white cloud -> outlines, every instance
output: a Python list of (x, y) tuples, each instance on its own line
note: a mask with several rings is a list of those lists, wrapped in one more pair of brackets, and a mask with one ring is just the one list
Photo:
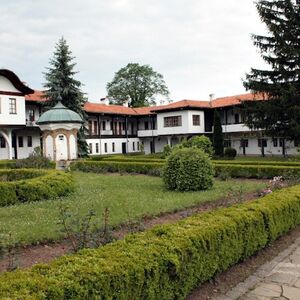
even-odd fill
[(263, 33), (264, 28), (258, 17), (252, 0), (241, 1), (235, 0), (222, 1), (218, 0), (203, 1), (195, 0), (109, 0), (68, 0), (62, 1), (56, 0), (48, 1), (29, 0), (25, 1), (15, 0), (6, 1), (0, 0), (2, 9), (0, 23), (0, 42), (1, 67), (7, 67), (14, 71), (33, 88), (40, 89), (44, 80), (43, 74), (53, 53), (55, 44), (62, 35), (66, 37), (77, 63), (78, 77), (83, 83), (91, 101), (95, 101), (104, 96), (106, 83), (112, 79), (115, 72), (129, 62), (137, 62), (150, 65), (157, 71), (163, 74), (171, 92), (171, 97), (177, 100), (185, 98), (196, 99), (207, 99), (209, 92), (221, 96), (244, 92), (241, 79), (252, 66), (264, 67), (264, 65), (250, 39), (250, 33)]

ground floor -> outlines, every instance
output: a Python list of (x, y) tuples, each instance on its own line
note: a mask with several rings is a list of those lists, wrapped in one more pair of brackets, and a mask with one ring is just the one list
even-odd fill
[[(193, 137), (189, 134), (183, 135), (172, 135), (141, 137), (122, 137), (88, 138), (87, 141), (91, 155), (123, 154), (132, 153), (145, 152), (146, 154), (162, 152), (165, 145), (174, 146), (182, 141), (183, 139)], [(236, 149), (238, 155), (271, 155), (278, 156), (284, 153), (287, 155), (294, 155), (298, 154), (298, 145), (293, 141), (286, 140), (279, 137), (275, 138), (262, 136), (260, 132), (236, 132), (234, 133), (228, 133), (224, 134), (224, 146)], [(19, 159), (28, 157), (36, 147), (42, 147), (41, 131), (38, 127), (20, 128), (15, 127), (5, 128), (0, 128), (0, 159)], [(46, 148), (43, 153), (48, 153)]]
[(32, 153), (36, 147), (41, 147), (41, 136), (39, 128), (30, 128), (0, 128), (0, 159), (20, 159), (28, 157)]

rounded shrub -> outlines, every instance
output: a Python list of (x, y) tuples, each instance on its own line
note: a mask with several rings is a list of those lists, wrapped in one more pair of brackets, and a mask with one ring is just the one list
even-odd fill
[(197, 148), (202, 150), (211, 157), (213, 156), (214, 152), (211, 140), (207, 137), (203, 135), (199, 136), (195, 136), (187, 140), (188, 139), (183, 140), (178, 146), (178, 148)]
[(229, 159), (234, 159), (236, 157), (237, 153), (237, 151), (233, 148), (226, 148), (224, 152), (224, 156)]
[(163, 179), (165, 184), (167, 188), (171, 190), (184, 191), (192, 191), (205, 190), (211, 188), (213, 185), (213, 178), (214, 172), (213, 165), (209, 157), (206, 153), (200, 149), (194, 148), (184, 148), (180, 149), (175, 149), (168, 158), (166, 162), (165, 166), (163, 170)]

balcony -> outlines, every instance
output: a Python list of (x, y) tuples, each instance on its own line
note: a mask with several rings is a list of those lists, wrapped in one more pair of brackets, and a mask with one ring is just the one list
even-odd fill
[(138, 130), (137, 135), (138, 133), (138, 137), (147, 137), (158, 136), (157, 130)]
[(238, 124), (232, 124), (222, 125), (222, 127), (223, 133), (238, 132), (247, 132), (251, 131), (251, 129), (242, 123)]
[(31, 121), (30, 120), (26, 120), (26, 126), (29, 127), (37, 127), (36, 121), (35, 120)]

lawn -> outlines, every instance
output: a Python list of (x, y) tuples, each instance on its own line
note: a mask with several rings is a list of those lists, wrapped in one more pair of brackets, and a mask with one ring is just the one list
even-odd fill
[(25, 245), (35, 243), (56, 240), (62, 237), (57, 224), (59, 217), (59, 207), (61, 202), (68, 206), (71, 211), (83, 216), (91, 209), (95, 210), (101, 223), (102, 213), (106, 206), (110, 211), (110, 225), (116, 225), (122, 223), (130, 219), (137, 219), (144, 215), (153, 215), (182, 208), (194, 206), (194, 205), (215, 200), (225, 196), (232, 190), (238, 191), (242, 189), (243, 192), (256, 191), (264, 187), (265, 183), (260, 183), (256, 181), (245, 180), (241, 181), (234, 180), (226, 181), (215, 181), (214, 188), (208, 191), (183, 193), (166, 191), (163, 185), (162, 179), (157, 177), (126, 175), (107, 175), (75, 172), (76, 189), (74, 193), (64, 198), (52, 200), (36, 202), (0, 208), (0, 232), (8, 233), (11, 232), (12, 236), (12, 240)]

